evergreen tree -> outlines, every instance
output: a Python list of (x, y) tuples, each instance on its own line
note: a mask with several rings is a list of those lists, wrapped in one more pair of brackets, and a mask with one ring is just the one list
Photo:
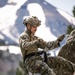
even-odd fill
[[(70, 24), (67, 28), (67, 34), (70, 34), (73, 29), (74, 31), (75, 27), (72, 25), (74, 24)], [(73, 16), (75, 17), (75, 7), (74, 5), (72, 12), (73, 12)]]
[(19, 66), (21, 67), (17, 68), (16, 73), (16, 75), (25, 75), (24, 66), (22, 62), (20, 60)]
[(75, 7), (74, 5), (73, 9), (72, 13), (73, 11), (73, 15), (75, 18)]
[(74, 27), (71, 26), (73, 25), (69, 25), (67, 28), (67, 34), (70, 34), (73, 29), (74, 31)]
[(19, 68), (17, 68), (16, 73), (16, 75), (23, 75)]
[(20, 60), (19, 67), (18, 69), (17, 67), (16, 74), (17, 75), (29, 75), (28, 71), (25, 66), (25, 64), (21, 61)]

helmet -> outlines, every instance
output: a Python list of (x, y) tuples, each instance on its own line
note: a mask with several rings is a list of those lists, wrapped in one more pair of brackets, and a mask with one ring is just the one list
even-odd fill
[(31, 17), (26, 17), (28, 18), (24, 19), (23, 23), (24, 25), (29, 24), (32, 26), (33, 26), (37, 27), (41, 25), (41, 21), (35, 16), (29, 16)]

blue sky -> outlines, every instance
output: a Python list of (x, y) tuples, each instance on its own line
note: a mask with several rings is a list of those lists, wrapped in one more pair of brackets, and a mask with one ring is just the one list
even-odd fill
[(75, 5), (75, 0), (45, 0), (47, 1), (51, 4), (58, 8), (63, 10), (67, 12), (71, 15), (73, 15), (72, 12), (73, 8)]

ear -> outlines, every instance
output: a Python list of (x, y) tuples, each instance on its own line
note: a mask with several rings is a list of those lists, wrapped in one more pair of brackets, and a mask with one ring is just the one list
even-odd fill
[(30, 29), (31, 28), (30, 24), (27, 24), (27, 28)]

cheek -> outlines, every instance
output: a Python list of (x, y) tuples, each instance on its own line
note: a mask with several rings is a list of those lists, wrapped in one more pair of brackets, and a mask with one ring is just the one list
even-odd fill
[(35, 32), (37, 29), (34, 29)]
[(36, 28), (31, 29), (34, 31), (35, 31), (38, 29)]

